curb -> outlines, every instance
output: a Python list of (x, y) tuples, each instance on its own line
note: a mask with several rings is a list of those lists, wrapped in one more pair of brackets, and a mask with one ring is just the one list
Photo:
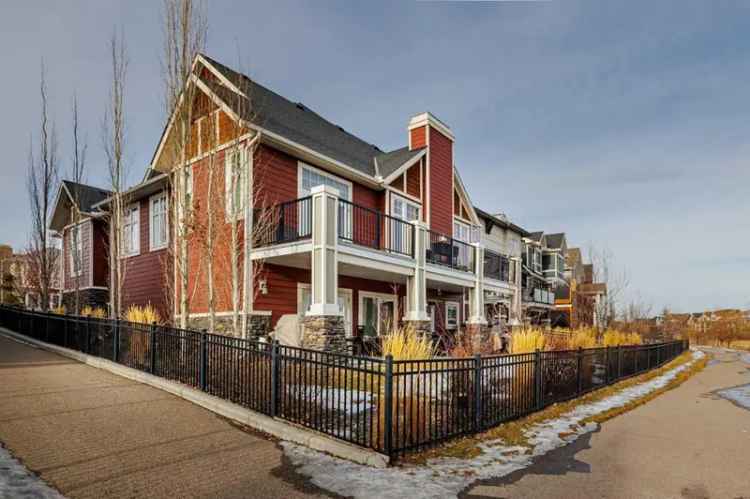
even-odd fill
[(72, 359), (82, 363), (153, 387), (167, 392), (229, 419), (286, 441), (295, 443), (357, 463), (383, 469), (388, 466), (389, 458), (385, 455), (368, 449), (360, 448), (313, 431), (256, 412), (193, 388), (124, 366), (103, 358), (93, 356), (33, 339), (7, 329), (0, 327), (0, 335), (8, 337)]

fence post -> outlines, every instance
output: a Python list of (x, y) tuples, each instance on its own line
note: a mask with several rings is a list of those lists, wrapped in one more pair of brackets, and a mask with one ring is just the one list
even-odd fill
[(640, 346), (635, 346), (633, 347), (634, 357), (634, 374), (636, 374), (639, 372), (638, 367), (638, 362), (639, 354), (642, 349)]
[(606, 384), (610, 384), (611, 383), (610, 368), (610, 347), (607, 345), (605, 348), (605, 376)]
[(86, 341), (84, 351), (84, 353), (88, 354), (90, 350), (90, 340), (91, 320), (91, 316), (87, 316), (89, 317), (86, 317), (86, 337), (85, 335)]
[(156, 323), (152, 322), (150, 329), (150, 354), (149, 371), (152, 375), (156, 373), (155, 365), (156, 361)]
[(482, 399), (481, 394), (482, 374), (481, 370), (482, 360), (480, 354), (476, 354), (474, 358), (474, 400), (475, 404), (474, 408), (475, 412), (474, 421), (474, 425), (475, 431), (480, 431), (482, 427)]
[(114, 363), (118, 362), (119, 355), (120, 331), (119, 323), (119, 319), (115, 318), (112, 321), (113, 348), (113, 357), (112, 359)]
[(66, 315), (63, 320), (64, 326), (63, 345), (61, 346), (66, 347), (67, 347), (68, 326), (69, 321)]
[(50, 317), (48, 314), (45, 318), (45, 341), (48, 342), (49, 342), (49, 333)]
[(207, 340), (206, 331), (202, 330), (200, 338), (200, 356), (199, 375), (199, 379), (200, 389), (205, 392), (207, 384), (206, 382), (207, 374)]
[(583, 351), (582, 347), (578, 347), (576, 358), (577, 362), (577, 393), (579, 396), (582, 392), (582, 369)]
[(393, 417), (393, 356), (389, 354), (386, 356), (385, 363), (385, 384), (384, 388), (385, 394), (384, 440), (384, 452), (390, 457), (392, 454), (393, 443), (392, 439)]
[(276, 417), (278, 412), (279, 400), (279, 385), (280, 381), (279, 370), (279, 344), (278, 340), (274, 339), (271, 346), (271, 404), (270, 413), (271, 417)]
[(537, 348), (534, 353), (534, 384), (533, 382), (534, 390), (534, 407), (537, 409), (541, 408), (543, 402), (542, 397), (542, 380), (541, 351)]
[(660, 352), (662, 347), (662, 345), (658, 345), (656, 351), (656, 366), (659, 366), (660, 364), (661, 356)]
[(622, 346), (618, 344), (617, 349), (617, 379), (619, 380), (622, 376)]

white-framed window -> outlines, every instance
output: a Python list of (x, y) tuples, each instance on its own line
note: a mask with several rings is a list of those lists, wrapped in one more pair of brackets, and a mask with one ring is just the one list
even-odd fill
[(457, 220), (454, 220), (453, 234), (453, 238), (460, 241), (467, 243), (474, 243), (479, 241), (479, 235), (478, 228)]
[(225, 157), (225, 202), (227, 218), (231, 218), (234, 214), (238, 218), (242, 218), (244, 215), (245, 204), (247, 195), (246, 189), (247, 161), (247, 151), (243, 149), (226, 150)]
[[(420, 219), (421, 206), (417, 203), (411, 201), (401, 196), (392, 193), (391, 198), (390, 217), (407, 222), (411, 222)], [(413, 233), (410, 225), (392, 220), (390, 220), (390, 229), (387, 236), (392, 237), (391, 248), (403, 254), (411, 254), (413, 242), (411, 236)]]
[(459, 321), (459, 303), (447, 301), (445, 304), (445, 323), (446, 329), (451, 330), (457, 329)]
[(139, 205), (136, 203), (125, 207), (123, 216), (122, 239), (122, 248), (123, 256), (131, 256), (140, 254), (140, 228)]
[(421, 206), (420, 205), (401, 196), (395, 194), (391, 194), (391, 216), (406, 221), (412, 221), (420, 219)]
[(358, 313), (359, 325), (363, 327), (365, 336), (378, 336), (387, 334), (396, 325), (397, 305), (397, 295), (385, 294), (360, 291)]
[(70, 276), (75, 277), (82, 275), (83, 259), (83, 255), (82, 236), (81, 232), (82, 224), (71, 226), (70, 230), (69, 245), (68, 251), (69, 253), (69, 264)]
[(351, 201), (352, 197), (352, 183), (327, 172), (303, 163), (299, 163), (299, 180), (298, 193), (300, 198), (309, 196), (313, 188), (320, 185), (325, 185), (337, 189), (339, 193), (339, 197), (346, 200)]
[(168, 243), (168, 212), (167, 208), (168, 204), (167, 196), (166, 192), (162, 192), (155, 195), (150, 198), (149, 225), (149, 232), (150, 250), (156, 250), (165, 248)]

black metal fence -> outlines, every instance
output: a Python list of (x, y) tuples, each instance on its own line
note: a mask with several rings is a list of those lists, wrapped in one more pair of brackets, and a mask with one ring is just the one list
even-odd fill
[(511, 282), (510, 273), (510, 261), (509, 257), (494, 252), (490, 250), (485, 250), (484, 255), (484, 275), (486, 277), (506, 282)]
[(286, 420), (357, 445), (395, 456), (458, 436), (479, 432), (561, 401), (568, 400), (608, 384), (663, 365), (689, 348), (687, 340), (656, 344), (568, 351), (550, 351), (499, 356), (398, 361), (316, 351), (179, 329), (114, 320), (50, 314), (0, 307), (0, 325), (35, 339), (112, 360), (129, 367), (183, 383), (261, 413)]
[(303, 198), (281, 203), (271, 206), (254, 210), (256, 229), (255, 243), (259, 246), (265, 246), (297, 241), (310, 238), (312, 233), (312, 198), (308, 196)]
[(452, 238), (446, 235), (431, 231), (427, 231), (428, 235), (426, 258), (427, 262), (438, 265), (446, 266), (451, 268), (468, 272), (474, 272), (475, 247), (462, 241), (460, 241)]

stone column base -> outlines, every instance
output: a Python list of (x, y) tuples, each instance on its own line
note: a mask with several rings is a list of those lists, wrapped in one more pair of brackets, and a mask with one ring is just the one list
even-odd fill
[(347, 353), (348, 349), (344, 324), (344, 318), (341, 316), (309, 316), (302, 319), (303, 332), (302, 337), (302, 347), (304, 348), (337, 353)]
[(251, 313), (247, 316), (247, 325), (246, 338), (249, 339), (255, 340), (261, 337), (265, 337), (271, 332), (271, 315), (265, 314)]
[(475, 351), (488, 350), (492, 350), (492, 345), (490, 345), (490, 337), (491, 329), (487, 324), (470, 323), (466, 325), (466, 333), (471, 339)]

